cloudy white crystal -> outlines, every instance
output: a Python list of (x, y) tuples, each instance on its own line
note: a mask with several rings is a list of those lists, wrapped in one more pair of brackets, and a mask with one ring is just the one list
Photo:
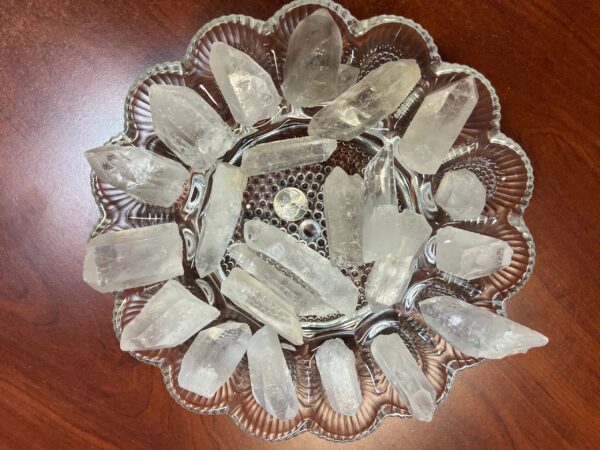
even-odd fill
[(486, 188), (476, 175), (467, 169), (460, 169), (445, 173), (438, 187), (434, 197), (436, 204), (446, 211), (453, 220), (472, 220), (478, 218), (485, 207), (486, 201)]

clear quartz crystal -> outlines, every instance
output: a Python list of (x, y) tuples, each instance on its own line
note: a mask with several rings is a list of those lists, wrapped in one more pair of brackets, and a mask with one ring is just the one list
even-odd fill
[(519, 353), (524, 353), (531, 348), (545, 346), (549, 340), (541, 334), (535, 331), (483, 308), (468, 303), (449, 296), (439, 296), (419, 302), (419, 307), (426, 323), (455, 348), (468, 355), (480, 358), (498, 359)]
[(253, 335), (248, 348), (248, 360), (250, 380), (254, 398), (269, 414), (280, 420), (289, 420), (295, 417), (299, 411), (299, 404), (296, 393), (296, 388), (293, 381), (276, 333), (269, 326), (265, 326)]
[(181, 161), (198, 171), (206, 170), (211, 166), (232, 147), (234, 140), (234, 135), (228, 126), (219, 115), (200, 95), (190, 88), (183, 86), (151, 85), (149, 95), (149, 101), (154, 129), (157, 135)]
[(145, 149), (132, 146), (107, 145), (87, 151), (84, 155), (98, 178), (130, 194), (142, 202), (165, 207), (171, 206), (183, 193), (185, 183), (189, 178), (188, 170), (180, 164), (168, 158), (153, 153)]
[(249, 126), (260, 120), (272, 117), (278, 110), (280, 102), (280, 96), (269, 73), (245, 53), (222, 42), (214, 42), (211, 48), (209, 59), (209, 63), (217, 84), (234, 118), (239, 124)]
[(251, 338), (251, 332), (249, 327), (246, 323), (226, 322), (199, 332), (195, 339), (183, 358), (178, 378), (178, 383), (182, 388), (208, 398), (213, 396), (221, 386), (225, 384), (232, 375), (247, 349)]
[(88, 241), (86, 251), (83, 268), (83, 280), (99, 292), (112, 292), (151, 284), (183, 275), (184, 271), (182, 263), (183, 247), (177, 224), (173, 223), (167, 223), (122, 231), (110, 232), (97, 236)]
[(476, 175), (467, 169), (460, 169), (445, 173), (438, 187), (434, 197), (436, 203), (448, 213), (453, 220), (473, 220), (478, 218), (485, 207), (486, 201), (486, 188)]
[(217, 270), (233, 234), (240, 215), (243, 196), (247, 183), (247, 177), (241, 169), (232, 165), (224, 163), (218, 163), (212, 178), (212, 185), (208, 205), (202, 219), (198, 246), (195, 259), (196, 268), (199, 276), (203, 277)]
[(513, 254), (513, 250), (507, 242), (495, 238), (449, 226), (447, 226), (438, 230), (436, 237), (436, 267), (441, 270), (461, 278), (469, 280), (489, 275), (510, 264)]
[(362, 396), (356, 366), (356, 360), (354, 354), (344, 343), (341, 339), (331, 339), (324, 342), (318, 349), (316, 353), (316, 361), (323, 387), (328, 401), (331, 407), (337, 412), (344, 415), (351, 416), (355, 415), (362, 401)]
[(363, 213), (363, 181), (359, 174), (349, 176), (341, 167), (335, 167), (325, 181), (323, 188), (323, 202), (328, 236), (329, 258), (332, 263), (339, 267), (348, 267), (362, 264), (362, 235)]
[(346, 64), (341, 64), (338, 73), (338, 95), (341, 95), (343, 93), (356, 83), (360, 73), (360, 69)]
[(304, 107), (317, 105), (335, 97), (338, 91), (338, 71), (342, 54), (342, 40), (340, 30), (327, 9), (321, 8), (305, 18), (297, 25), (290, 37), (287, 49), (284, 70), (284, 80), (282, 89), (287, 100), (293, 105)]
[(159, 289), (146, 303), (139, 314), (125, 326), (121, 335), (120, 342), (121, 349), (125, 351), (134, 351), (174, 347), (184, 342), (219, 316), (219, 310), (203, 302), (192, 294), (176, 280), (170, 280)]
[(275, 196), (273, 202), (273, 207), (275, 212), (281, 219), (293, 222), (302, 219), (308, 210), (308, 200), (304, 192), (296, 188), (291, 187), (287, 187), (280, 190)]
[(371, 351), (376, 362), (401, 399), (415, 419), (428, 422), (432, 419), (435, 409), (436, 394), (435, 390), (398, 334), (378, 335), (371, 344)]
[(423, 174), (435, 174), (438, 170), (471, 114), (478, 100), (477, 88), (473, 75), (442, 88), (426, 96), (409, 125), (396, 151), (396, 157), (405, 167)]
[(415, 60), (401, 60), (388, 62), (371, 72), (351, 87), (316, 114), (309, 123), (308, 135), (331, 138), (346, 141), (351, 140), (389, 115), (393, 113), (409, 94), (418, 82), (421, 76), (419, 67)]

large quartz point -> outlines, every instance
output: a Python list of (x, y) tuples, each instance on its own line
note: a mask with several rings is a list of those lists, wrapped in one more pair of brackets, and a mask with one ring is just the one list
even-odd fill
[(145, 149), (132, 146), (107, 145), (86, 152), (85, 156), (98, 178), (130, 194), (142, 202), (165, 207), (171, 206), (183, 193), (185, 183), (189, 177), (188, 171), (180, 164), (168, 158), (153, 153)]
[(434, 197), (436, 203), (448, 213), (453, 220), (470, 220), (477, 219), (480, 215), (484, 208), (486, 203), (486, 188), (475, 174), (466, 169), (460, 169), (445, 173), (439, 185)]
[(362, 401), (362, 396), (356, 366), (356, 360), (354, 354), (344, 343), (341, 339), (330, 339), (323, 343), (318, 349), (316, 353), (316, 361), (323, 387), (328, 401), (331, 407), (338, 413), (349, 416), (353, 416), (358, 409)]
[(400, 60), (386, 63), (371, 72), (351, 87), (316, 114), (309, 123), (308, 135), (326, 137), (346, 141), (351, 140), (395, 111), (412, 90), (420, 79), (421, 75), (419, 67), (415, 60)]
[(255, 175), (277, 171), (283, 169), (293, 168), (298, 166), (322, 162), (328, 159), (337, 147), (337, 141), (333, 139), (317, 138), (311, 136), (264, 143), (250, 148), (244, 153), (241, 166), (247, 175)]
[(263, 254), (282, 266), (301, 281), (327, 303), (345, 315), (351, 316), (356, 309), (359, 293), (358, 289), (350, 279), (346, 277), (324, 257), (276, 227), (264, 223), (258, 220), (253, 220), (245, 223), (244, 234), (245, 241), (252, 250)]
[(217, 269), (231, 239), (240, 215), (243, 196), (247, 183), (247, 177), (241, 169), (232, 165), (219, 162), (213, 175), (208, 206), (202, 220), (198, 246), (195, 261), (197, 271), (200, 277), (204, 277)]
[(436, 233), (436, 266), (441, 270), (461, 278), (469, 280), (489, 275), (510, 264), (513, 254), (513, 250), (507, 242), (491, 237), (449, 226), (445, 226)]
[(183, 275), (184, 271), (182, 263), (183, 247), (177, 224), (173, 223), (167, 223), (122, 231), (110, 232), (97, 236), (88, 241), (83, 268), (83, 280), (99, 292), (112, 292), (151, 284)]
[(396, 151), (396, 157), (405, 167), (423, 174), (435, 174), (446, 157), (450, 149), (456, 140), (478, 101), (477, 87), (473, 75), (461, 80), (457, 81), (426, 96), (409, 125)]
[(269, 73), (245, 53), (222, 42), (215, 42), (210, 49), (209, 63), (217, 84), (235, 120), (242, 125), (250, 126), (262, 119), (269, 118), (277, 112), (280, 104), (280, 96)]
[(240, 308), (247, 312), (260, 321), (274, 328), (280, 335), (294, 344), (299, 345), (303, 343), (301, 325), (292, 307), (265, 285), (240, 268), (234, 268), (222, 283), (221, 292)]
[(182, 86), (151, 85), (149, 95), (149, 100), (152, 117), (153, 126), (157, 135), (179, 159), (196, 170), (202, 171), (213, 165), (215, 161), (230, 149), (234, 141), (233, 133), (217, 112), (197, 93), (190, 88)]
[(289, 420), (295, 417), (299, 411), (299, 404), (296, 394), (296, 388), (292, 378), (276, 333), (269, 326), (265, 326), (253, 335), (248, 348), (248, 360), (250, 380), (254, 398), (269, 414), (280, 420)]
[(439, 296), (419, 302), (419, 307), (426, 323), (455, 348), (468, 355), (480, 358), (498, 359), (519, 353), (525, 353), (531, 348), (545, 346), (549, 340), (543, 335), (533, 330), (487, 310), (449, 296)]
[(303, 107), (317, 105), (335, 97), (338, 92), (338, 71), (342, 54), (342, 40), (340, 30), (327, 9), (321, 8), (302, 20), (296, 27), (290, 37), (287, 49), (284, 70), (284, 81), (282, 87), (285, 97), (291, 104)]
[(200, 331), (183, 358), (178, 378), (178, 383), (182, 388), (208, 398), (213, 396), (221, 386), (225, 384), (232, 375), (247, 349), (251, 338), (251, 332), (249, 327), (246, 323), (226, 322), (225, 323)]
[(363, 213), (363, 194), (364, 188), (362, 178), (357, 174), (350, 177), (341, 167), (335, 167), (325, 181), (323, 188), (323, 200), (328, 241), (330, 261), (338, 267), (348, 267), (362, 264), (362, 235)]
[(125, 326), (121, 335), (120, 344), (122, 351), (134, 351), (175, 347), (184, 342), (219, 316), (219, 310), (203, 302), (192, 294), (176, 280), (170, 280), (164, 285), (151, 297), (138, 315)]
[(371, 344), (371, 351), (376, 362), (401, 399), (415, 419), (428, 422), (432, 419), (435, 408), (436, 394), (435, 390), (398, 334), (378, 335)]

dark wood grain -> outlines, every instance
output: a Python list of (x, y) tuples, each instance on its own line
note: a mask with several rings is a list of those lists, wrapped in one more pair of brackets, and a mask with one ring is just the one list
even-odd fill
[[(88, 186), (89, 170), (81, 154), (121, 130), (123, 101), (131, 81), (153, 63), (180, 59), (196, 29), (212, 18), (234, 12), (266, 19), (284, 2), (272, 1), (0, 0), (0, 367), (0, 446), (12, 448), (193, 448), (254, 449), (267, 445), (242, 433), (227, 416), (201, 417), (181, 409), (166, 393), (158, 369), (141, 364), (119, 349), (111, 327), (112, 297), (91, 291), (80, 279), (85, 240), (98, 214)], [(484, 448), (591, 448), (600, 442), (599, 319), (600, 279), (600, 98), (598, 87), (600, 72), (600, 2), (567, 1), (369, 1), (347, 0), (341, 2), (360, 19), (384, 13), (404, 15), (422, 24), (433, 36), (445, 60), (474, 66), (490, 79), (502, 101), (502, 130), (523, 145), (532, 160), (537, 184), (526, 218), (537, 244), (537, 265), (530, 282), (508, 306), (511, 317), (548, 335), (551, 343), (541, 350), (495, 362), (488, 362), (462, 373), (431, 424), (389, 418), (373, 435), (354, 444), (357, 448), (479, 449)], [(333, 446), (307, 434), (271, 448), (328, 448)]]

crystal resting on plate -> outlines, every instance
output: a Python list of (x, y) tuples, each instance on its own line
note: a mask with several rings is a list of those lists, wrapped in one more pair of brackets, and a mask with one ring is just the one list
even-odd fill
[(376, 362), (401, 399), (415, 419), (428, 422), (432, 419), (435, 408), (436, 394), (435, 390), (404, 343), (399, 335), (395, 334), (376, 336), (371, 345), (371, 351)]
[(151, 85), (149, 93), (149, 100), (154, 130), (161, 141), (182, 161), (198, 171), (206, 170), (232, 146), (234, 141), (233, 133), (217, 112), (197, 93), (190, 88), (183, 86)]
[(334, 139), (330, 139), (308, 136), (259, 144), (246, 150), (243, 154), (241, 168), (249, 175), (257, 175), (295, 167), (308, 164), (312, 164), (325, 161), (330, 157), (337, 147), (337, 141)]
[(192, 294), (176, 280), (170, 280), (159, 289), (148, 301), (137, 316), (126, 325), (121, 335), (120, 342), (121, 349), (125, 351), (134, 351), (174, 347), (184, 342), (219, 316), (219, 310), (203, 302)]
[(259, 330), (253, 335), (248, 348), (248, 360), (250, 380), (254, 398), (269, 414), (280, 420), (290, 420), (299, 413), (299, 404), (296, 393), (296, 388), (292, 378), (276, 333), (268, 325)]
[(460, 169), (445, 173), (438, 187), (434, 197), (436, 204), (446, 211), (453, 220), (470, 220), (477, 219), (480, 215), (484, 208), (486, 203), (486, 188), (476, 175), (467, 169)]
[(284, 80), (282, 87), (285, 98), (293, 105), (302, 106), (314, 106), (334, 98), (338, 92), (338, 71), (342, 54), (342, 42), (340, 30), (327, 9), (321, 8), (299, 22), (290, 37), (287, 49), (284, 70)]
[(308, 200), (303, 191), (293, 187), (285, 187), (277, 192), (273, 200), (273, 208), (277, 216), (284, 220), (291, 221), (297, 221), (304, 217), (308, 209)]
[(84, 155), (98, 178), (130, 194), (142, 202), (169, 208), (184, 192), (184, 184), (189, 178), (188, 170), (180, 164), (168, 158), (153, 153), (145, 149), (132, 146), (108, 145), (87, 151)]
[(212, 397), (220, 387), (224, 385), (232, 375), (247, 349), (252, 335), (249, 326), (244, 323), (238, 323), (229, 321), (199, 332), (197, 336), (183, 358), (178, 378), (178, 383), (182, 388), (205, 397)]
[(498, 359), (519, 353), (525, 353), (531, 348), (545, 346), (549, 341), (544, 335), (492, 312), (449, 296), (439, 296), (419, 302), (419, 307), (422, 315), (427, 324), (441, 336), (451, 345), (460, 351), (471, 356), (482, 358)]
[(98, 291), (103, 293), (117, 291), (151, 284), (183, 275), (184, 269), (182, 264), (183, 250), (182, 240), (176, 223), (167, 223), (122, 231), (110, 232), (96, 236), (87, 243), (86, 253), (83, 266), (83, 280)]
[(395, 111), (412, 90), (420, 79), (421, 75), (419, 67), (414, 59), (387, 62), (367, 75), (334, 100), (315, 115), (310, 122), (308, 129), (309, 135), (331, 138), (346, 141), (351, 140)]
[(322, 383), (328, 402), (335, 411), (343, 415), (352, 416), (356, 413), (362, 401), (362, 396), (356, 366), (356, 360), (354, 354), (344, 343), (341, 339), (331, 339), (324, 342), (318, 349), (316, 353), (316, 361)]
[(326, 179), (323, 188), (323, 201), (327, 231), (330, 261), (338, 267), (348, 267), (362, 264), (362, 234), (363, 212), (363, 192), (364, 188), (362, 178), (357, 174), (351, 176), (339, 167), (335, 167)]
[(239, 124), (249, 126), (260, 120), (272, 117), (278, 110), (280, 102), (280, 96), (269, 73), (245, 53), (222, 42), (215, 42), (211, 47), (209, 63), (217, 84), (234, 118)]
[(274, 226), (266, 224), (258, 220), (252, 220), (245, 223), (244, 230), (245, 243), (254, 251), (263, 254), (282, 266), (300, 280), (328, 304), (347, 316), (353, 315), (357, 305), (359, 293), (358, 289), (351, 280), (347, 278), (325, 258), (299, 241)]
[(477, 88), (473, 75), (442, 88), (426, 96), (404, 134), (396, 151), (396, 157), (405, 167), (423, 174), (435, 174), (462, 130), (478, 100)]
[(464, 230), (450, 226), (439, 229), (436, 236), (436, 265), (438, 269), (458, 277), (469, 280), (489, 275), (510, 264), (513, 253), (511, 246), (505, 241), (488, 236)]
[(258, 320), (272, 327), (283, 337), (296, 345), (303, 344), (303, 339), (301, 325), (292, 307), (268, 287), (240, 268), (234, 268), (226, 279), (221, 283), (221, 292), (237, 306), (250, 314)]
[(338, 95), (342, 94), (357, 82), (358, 77), (360, 73), (360, 69), (346, 64), (340, 64), (338, 75)]
[(224, 163), (218, 163), (212, 178), (212, 185), (210, 193), (209, 202), (203, 217), (195, 260), (196, 269), (200, 277), (204, 277), (217, 269), (230, 241), (240, 215), (243, 196), (247, 183), (247, 177), (241, 169), (232, 165)]

